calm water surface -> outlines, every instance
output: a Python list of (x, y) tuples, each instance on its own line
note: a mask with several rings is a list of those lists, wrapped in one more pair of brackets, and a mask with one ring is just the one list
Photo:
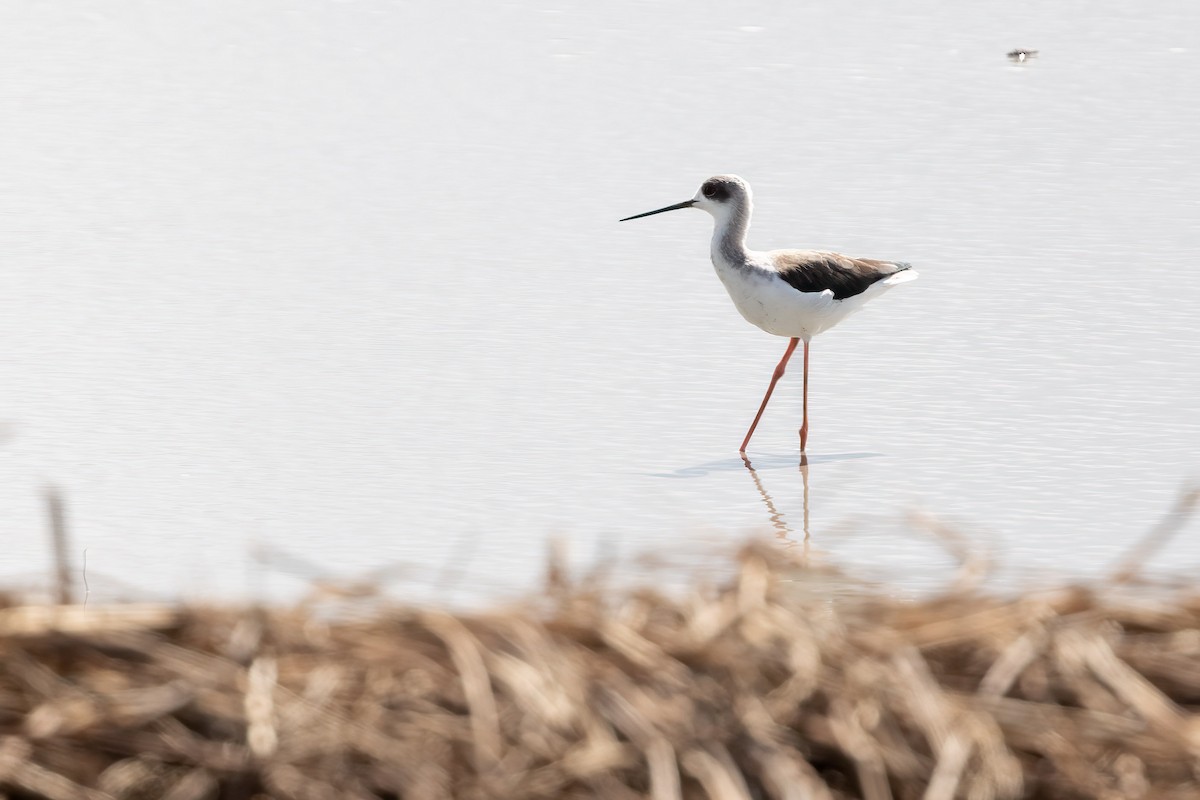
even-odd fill
[[(971, 535), (1019, 580), (1100, 573), (1165, 511), (1181, 487), (1200, 477), (1200, 159), (1200, 6), (1186, 2), (821, 4), (820, 8), (712, 3), (470, 3), (470, 9), (376, 2), (142, 3), (9, 2), (0, 11), (0, 342), (0, 516), (5, 530), (0, 575), (8, 584), (40, 581), (48, 566), (40, 488), (53, 482), (67, 494), (75, 550), (87, 549), (92, 596), (290, 593), (314, 574), (349, 576), (395, 566), (400, 594), (437, 597), (450, 574), (468, 597), (523, 589), (539, 574), (548, 538), (563, 539), (578, 562), (655, 550), (696, 565), (752, 532), (803, 540), (806, 496), (811, 553), (897, 585), (943, 576), (950, 559), (904, 519), (921, 509)], [(617, 218), (685, 199), (714, 172), (738, 172), (756, 188), (753, 247), (810, 246), (915, 263), (922, 280), (896, 289), (812, 345), (810, 470), (798, 471), (799, 370), (784, 380), (754, 440), (751, 474), (735, 452), (784, 345), (738, 317), (708, 263), (709, 217), (689, 211), (618, 225)], [(1181, 569), (1200, 561), (1196, 522), (1157, 561)], [(1042, 51), (1025, 66), (1004, 59), (1014, 46)]]

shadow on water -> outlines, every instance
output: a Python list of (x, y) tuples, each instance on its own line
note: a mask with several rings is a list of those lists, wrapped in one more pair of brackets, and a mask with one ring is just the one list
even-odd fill
[[(710, 462), (665, 473), (645, 473), (652, 477), (673, 478), (696, 478), (716, 473), (745, 470), (749, 472), (756, 490), (768, 513), (768, 519), (778, 538), (785, 547), (802, 546), (802, 561), (807, 562), (811, 542), (809, 469), (813, 465), (882, 457), (882, 453), (866, 452), (853, 452), (809, 456), (801, 454), (798, 464), (795, 455), (757, 455), (753, 461), (743, 453), (739, 457)], [(803, 506), (801, 528), (799, 533), (787, 519), (787, 514), (779, 509), (759, 472), (766, 470), (776, 470), (797, 467), (802, 483)]]
[(803, 562), (807, 561), (811, 541), (810, 518), (810, 494), (809, 475), (810, 461), (817, 461), (802, 454), (798, 466), (802, 482), (803, 496), (802, 530), (803, 536), (801, 542), (796, 540), (795, 531), (786, 519), (786, 515), (778, 509), (770, 493), (767, 489), (757, 469), (747, 457), (741, 457), (742, 465), (750, 474), (756, 488), (769, 514), (769, 520), (776, 533), (777, 538), (787, 547), (803, 546)]
[[(713, 473), (737, 471), (747, 468), (749, 461), (744, 455), (732, 458), (709, 462), (691, 467), (685, 467), (670, 472), (658, 473), (643, 473), (651, 477), (670, 478), (674, 479), (703, 477)], [(805, 466), (819, 464), (880, 457), (885, 454), (869, 452), (837, 453), (802, 457)], [(796, 467), (796, 455), (764, 455), (755, 457), (752, 471), (770, 470)]]

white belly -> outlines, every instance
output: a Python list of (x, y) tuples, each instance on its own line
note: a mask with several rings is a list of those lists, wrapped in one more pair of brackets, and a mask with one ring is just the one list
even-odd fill
[(738, 310), (745, 319), (768, 333), (786, 337), (796, 337), (807, 340), (832, 327), (843, 319), (861, 308), (867, 300), (881, 293), (896, 283), (915, 278), (916, 274), (901, 273), (873, 284), (864, 292), (841, 300), (835, 299), (831, 291), (801, 293), (772, 272), (734, 268), (725, 264), (715, 263), (717, 273)]

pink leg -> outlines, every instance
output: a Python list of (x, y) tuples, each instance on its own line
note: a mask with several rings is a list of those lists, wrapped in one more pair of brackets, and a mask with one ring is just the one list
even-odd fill
[(771, 396), (777, 382), (784, 375), (786, 366), (798, 343), (799, 338), (791, 338), (788, 346), (781, 360), (775, 369), (769, 387), (753, 422), (750, 427), (740, 448), (739, 452), (744, 453)]
[(801, 453), (805, 453), (808, 430), (807, 403), (808, 375), (809, 353), (809, 342), (805, 341), (804, 345), (803, 364), (803, 400), (802, 425), (799, 432), (801, 443)]

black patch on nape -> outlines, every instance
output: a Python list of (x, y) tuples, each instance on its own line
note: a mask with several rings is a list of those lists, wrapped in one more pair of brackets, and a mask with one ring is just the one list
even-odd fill
[(904, 269), (908, 269), (912, 265), (905, 265), (900, 269), (891, 271), (873, 270), (866, 271), (849, 268), (833, 258), (818, 258), (806, 261), (799, 265), (779, 272), (780, 277), (791, 286), (801, 292), (822, 292), (828, 290), (832, 292), (835, 299), (840, 300), (860, 294), (876, 282)]
[(728, 185), (724, 182), (709, 180), (704, 183), (701, 188), (702, 194), (707, 198), (714, 201), (723, 202), (729, 198), (730, 194)]

